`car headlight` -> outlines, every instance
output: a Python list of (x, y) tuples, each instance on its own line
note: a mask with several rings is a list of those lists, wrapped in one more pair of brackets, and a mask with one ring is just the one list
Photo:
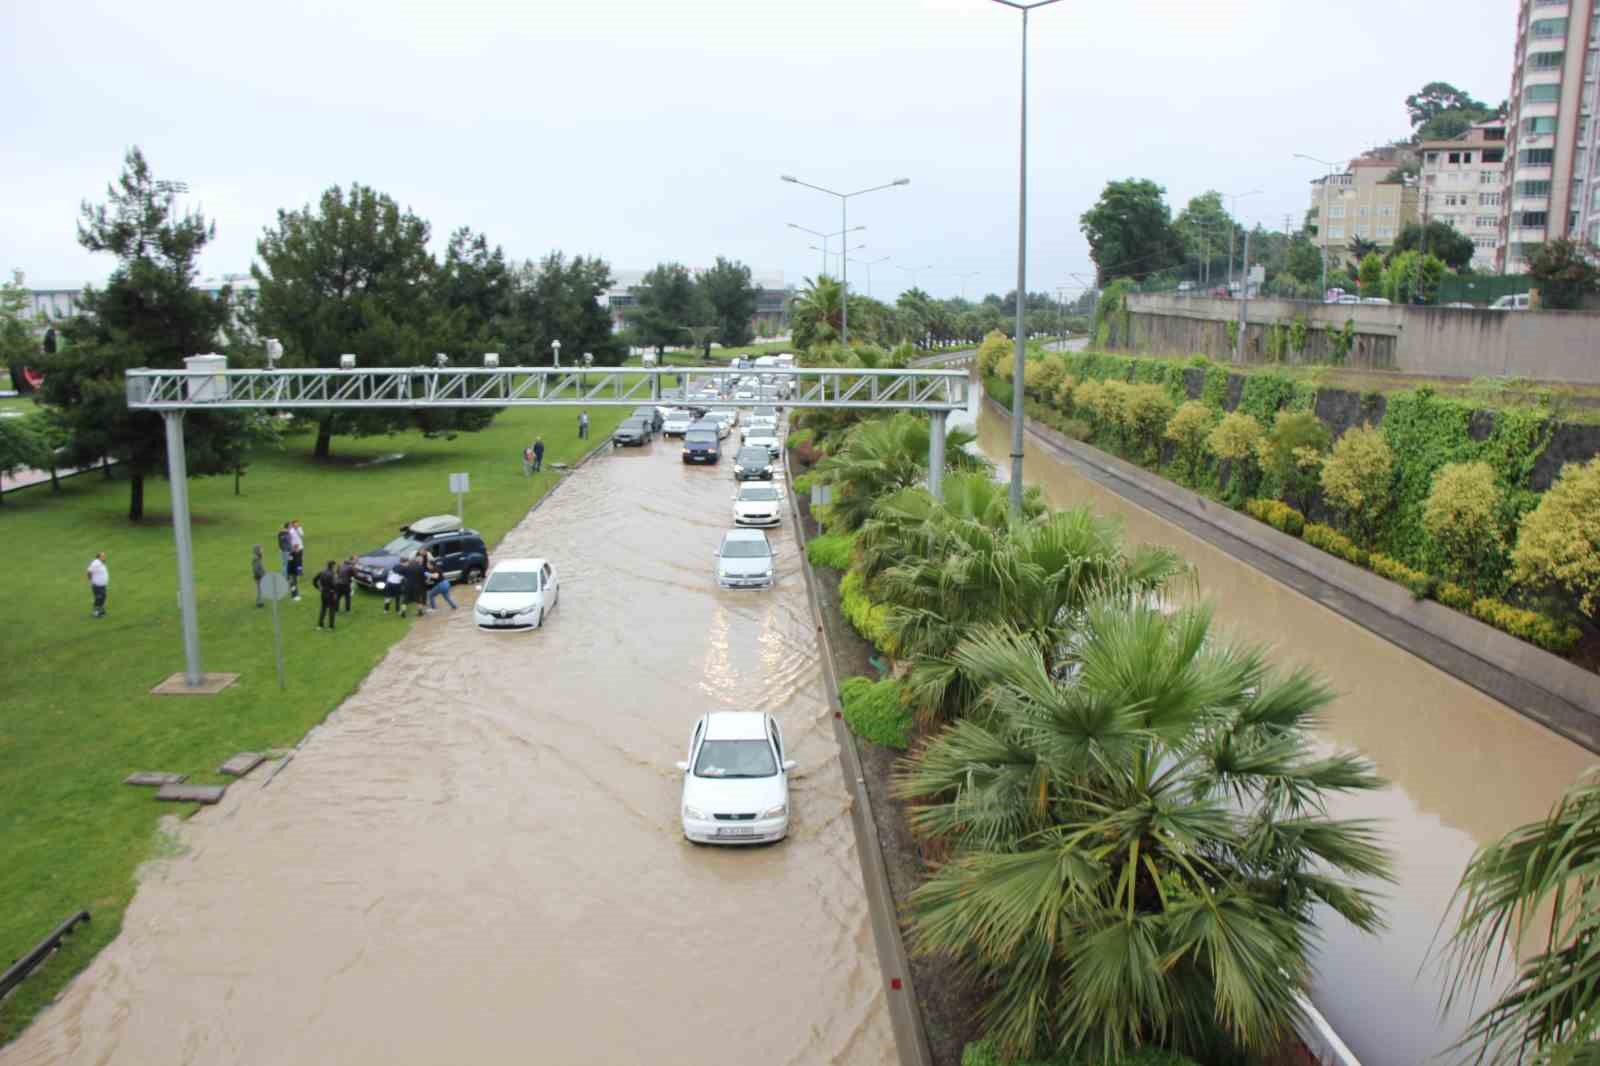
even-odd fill
[(692, 806), (685, 804), (682, 808), (683, 817), (694, 820), (711, 820), (711, 815), (706, 812)]
[(761, 817), (765, 819), (784, 816), (788, 813), (786, 804), (780, 804), (769, 808), (761, 813)]
[(479, 606), (475, 608), (475, 614), (487, 617), (492, 613), (485, 607)]

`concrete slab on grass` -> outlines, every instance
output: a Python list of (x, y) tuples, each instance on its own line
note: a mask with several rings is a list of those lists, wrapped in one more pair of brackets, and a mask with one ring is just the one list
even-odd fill
[(227, 785), (166, 784), (161, 787), (156, 795), (157, 800), (179, 802), (195, 802), (203, 804), (215, 804), (223, 798)]
[(264, 761), (264, 755), (252, 752), (241, 752), (232, 757), (219, 767), (218, 772), (224, 774), (241, 777), (247, 774)]
[(158, 786), (183, 783), (187, 778), (186, 774), (160, 772), (136, 772), (124, 779), (123, 784), (137, 786)]
[(187, 684), (185, 674), (178, 673), (172, 675), (150, 690), (151, 694), (166, 695), (209, 695), (218, 693), (235, 682), (240, 675), (235, 673), (205, 673), (201, 675), (201, 684), (192, 687)]

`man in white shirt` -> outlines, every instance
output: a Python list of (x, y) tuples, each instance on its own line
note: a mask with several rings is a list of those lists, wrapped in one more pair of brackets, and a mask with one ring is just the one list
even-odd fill
[(92, 617), (101, 617), (105, 615), (105, 605), (108, 583), (108, 571), (105, 563), (106, 553), (102, 551), (98, 553), (88, 566), (86, 573), (86, 577), (91, 587), (93, 598), (93, 606)]

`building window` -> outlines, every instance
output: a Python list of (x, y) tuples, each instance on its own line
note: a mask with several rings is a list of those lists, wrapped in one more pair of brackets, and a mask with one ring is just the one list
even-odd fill
[(1475, 217), (1475, 226), (1480, 229), (1491, 228), (1497, 225), (1498, 220), (1496, 216), (1485, 216), (1481, 215)]
[(1567, 19), (1563, 18), (1536, 20), (1531, 23), (1529, 29), (1530, 37), (1537, 39), (1565, 38), (1566, 33)]
[(1378, 214), (1380, 218), (1393, 217), (1395, 210), (1393, 206), (1380, 206), (1378, 209)]
[(1394, 234), (1394, 230), (1393, 226), (1379, 225), (1376, 231), (1378, 239), (1393, 238)]
[(1329, 238), (1335, 240), (1343, 238), (1345, 234), (1343, 226), (1330, 226), (1329, 231)]
[(1480, 173), (1480, 184), (1485, 185), (1499, 185), (1502, 181), (1502, 173), (1494, 171), (1484, 171)]
[(1520, 228), (1544, 228), (1547, 222), (1547, 212), (1541, 211), (1526, 211), (1513, 214), (1513, 225)]
[(1426, 152), (1425, 157), (1426, 163), (1431, 166), (1436, 165), (1439, 159), (1439, 152)]
[(1358, 225), (1353, 228), (1354, 237), (1366, 238), (1369, 234), (1369, 230), (1367, 226), (1363, 225)]
[(1557, 118), (1553, 116), (1525, 118), (1522, 124), (1522, 132), (1526, 135), (1555, 134), (1557, 127)]
[(1525, 88), (1523, 96), (1524, 103), (1528, 104), (1543, 103), (1553, 103), (1558, 101), (1561, 93), (1561, 87), (1559, 83), (1540, 83), (1529, 85)]
[(1450, 152), (1448, 155), (1448, 162), (1451, 164), (1460, 164), (1462, 161), (1462, 154), (1459, 152)]
[(1481, 155), (1481, 163), (1486, 164), (1498, 164), (1503, 162), (1504, 158), (1504, 149), (1484, 150)]
[(1478, 203), (1480, 207), (1486, 207), (1499, 206), (1501, 203), (1501, 195), (1498, 191), (1493, 193), (1480, 193), (1478, 197)]
[(1360, 206), (1358, 210), (1358, 217), (1364, 219), (1369, 217), (1370, 208), (1366, 206)]
[(1518, 197), (1548, 197), (1551, 192), (1552, 182), (1548, 180), (1531, 180), (1515, 182), (1514, 195)]
[(1524, 149), (1518, 152), (1518, 164), (1522, 166), (1546, 166), (1553, 165), (1554, 149)]
[(1564, 64), (1566, 54), (1562, 51), (1542, 51), (1530, 53), (1526, 62), (1526, 69), (1531, 72), (1541, 72), (1561, 69)]
[(1345, 214), (1345, 209), (1342, 205), (1330, 207), (1329, 215), (1330, 219), (1343, 218)]

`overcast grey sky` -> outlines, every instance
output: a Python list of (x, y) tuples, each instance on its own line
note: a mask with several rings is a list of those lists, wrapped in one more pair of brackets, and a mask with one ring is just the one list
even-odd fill
[[(202, 265), (206, 274), (247, 270), (259, 235), (279, 208), (305, 205), (332, 183), (366, 182), (430, 220), (438, 243), (456, 226), (471, 225), (519, 259), (558, 250), (604, 256), (616, 269), (646, 268), (665, 258), (705, 266), (719, 253), (796, 281), (817, 271), (818, 257), (786, 223), (837, 230), (838, 200), (778, 181), (785, 171), (820, 185), (851, 190), (909, 176), (912, 184), (852, 200), (850, 224), (866, 224), (864, 258), (893, 257), (872, 270), (874, 296), (893, 297), (919, 266), (918, 285), (940, 296), (958, 294), (966, 271), (968, 297), (1012, 289), (1015, 278), (1019, 13), (988, 0), (574, 0), (256, 4), (13, 0), (0, 11), (0, 98), (5, 104), (0, 270), (23, 269), (31, 283), (101, 281), (111, 265), (74, 242), (79, 201), (102, 199), (128, 145), (140, 145), (159, 177), (183, 180), (218, 230)], [(1238, 202), (1240, 217), (1281, 229), (1286, 212), (1298, 223), (1319, 167), (1291, 157), (1295, 151), (1337, 160), (1408, 132), (1402, 98), (1429, 80), (1446, 80), (1494, 104), (1509, 91), (1515, 0), (1351, 0), (1319, 6), (1273, 0), (1138, 0), (1108, 5), (1065, 0), (1030, 16), (1030, 291), (1075, 284), (1092, 269), (1077, 220), (1108, 180), (1143, 176), (1166, 186), (1174, 211), (1204, 189), (1266, 191)]]

